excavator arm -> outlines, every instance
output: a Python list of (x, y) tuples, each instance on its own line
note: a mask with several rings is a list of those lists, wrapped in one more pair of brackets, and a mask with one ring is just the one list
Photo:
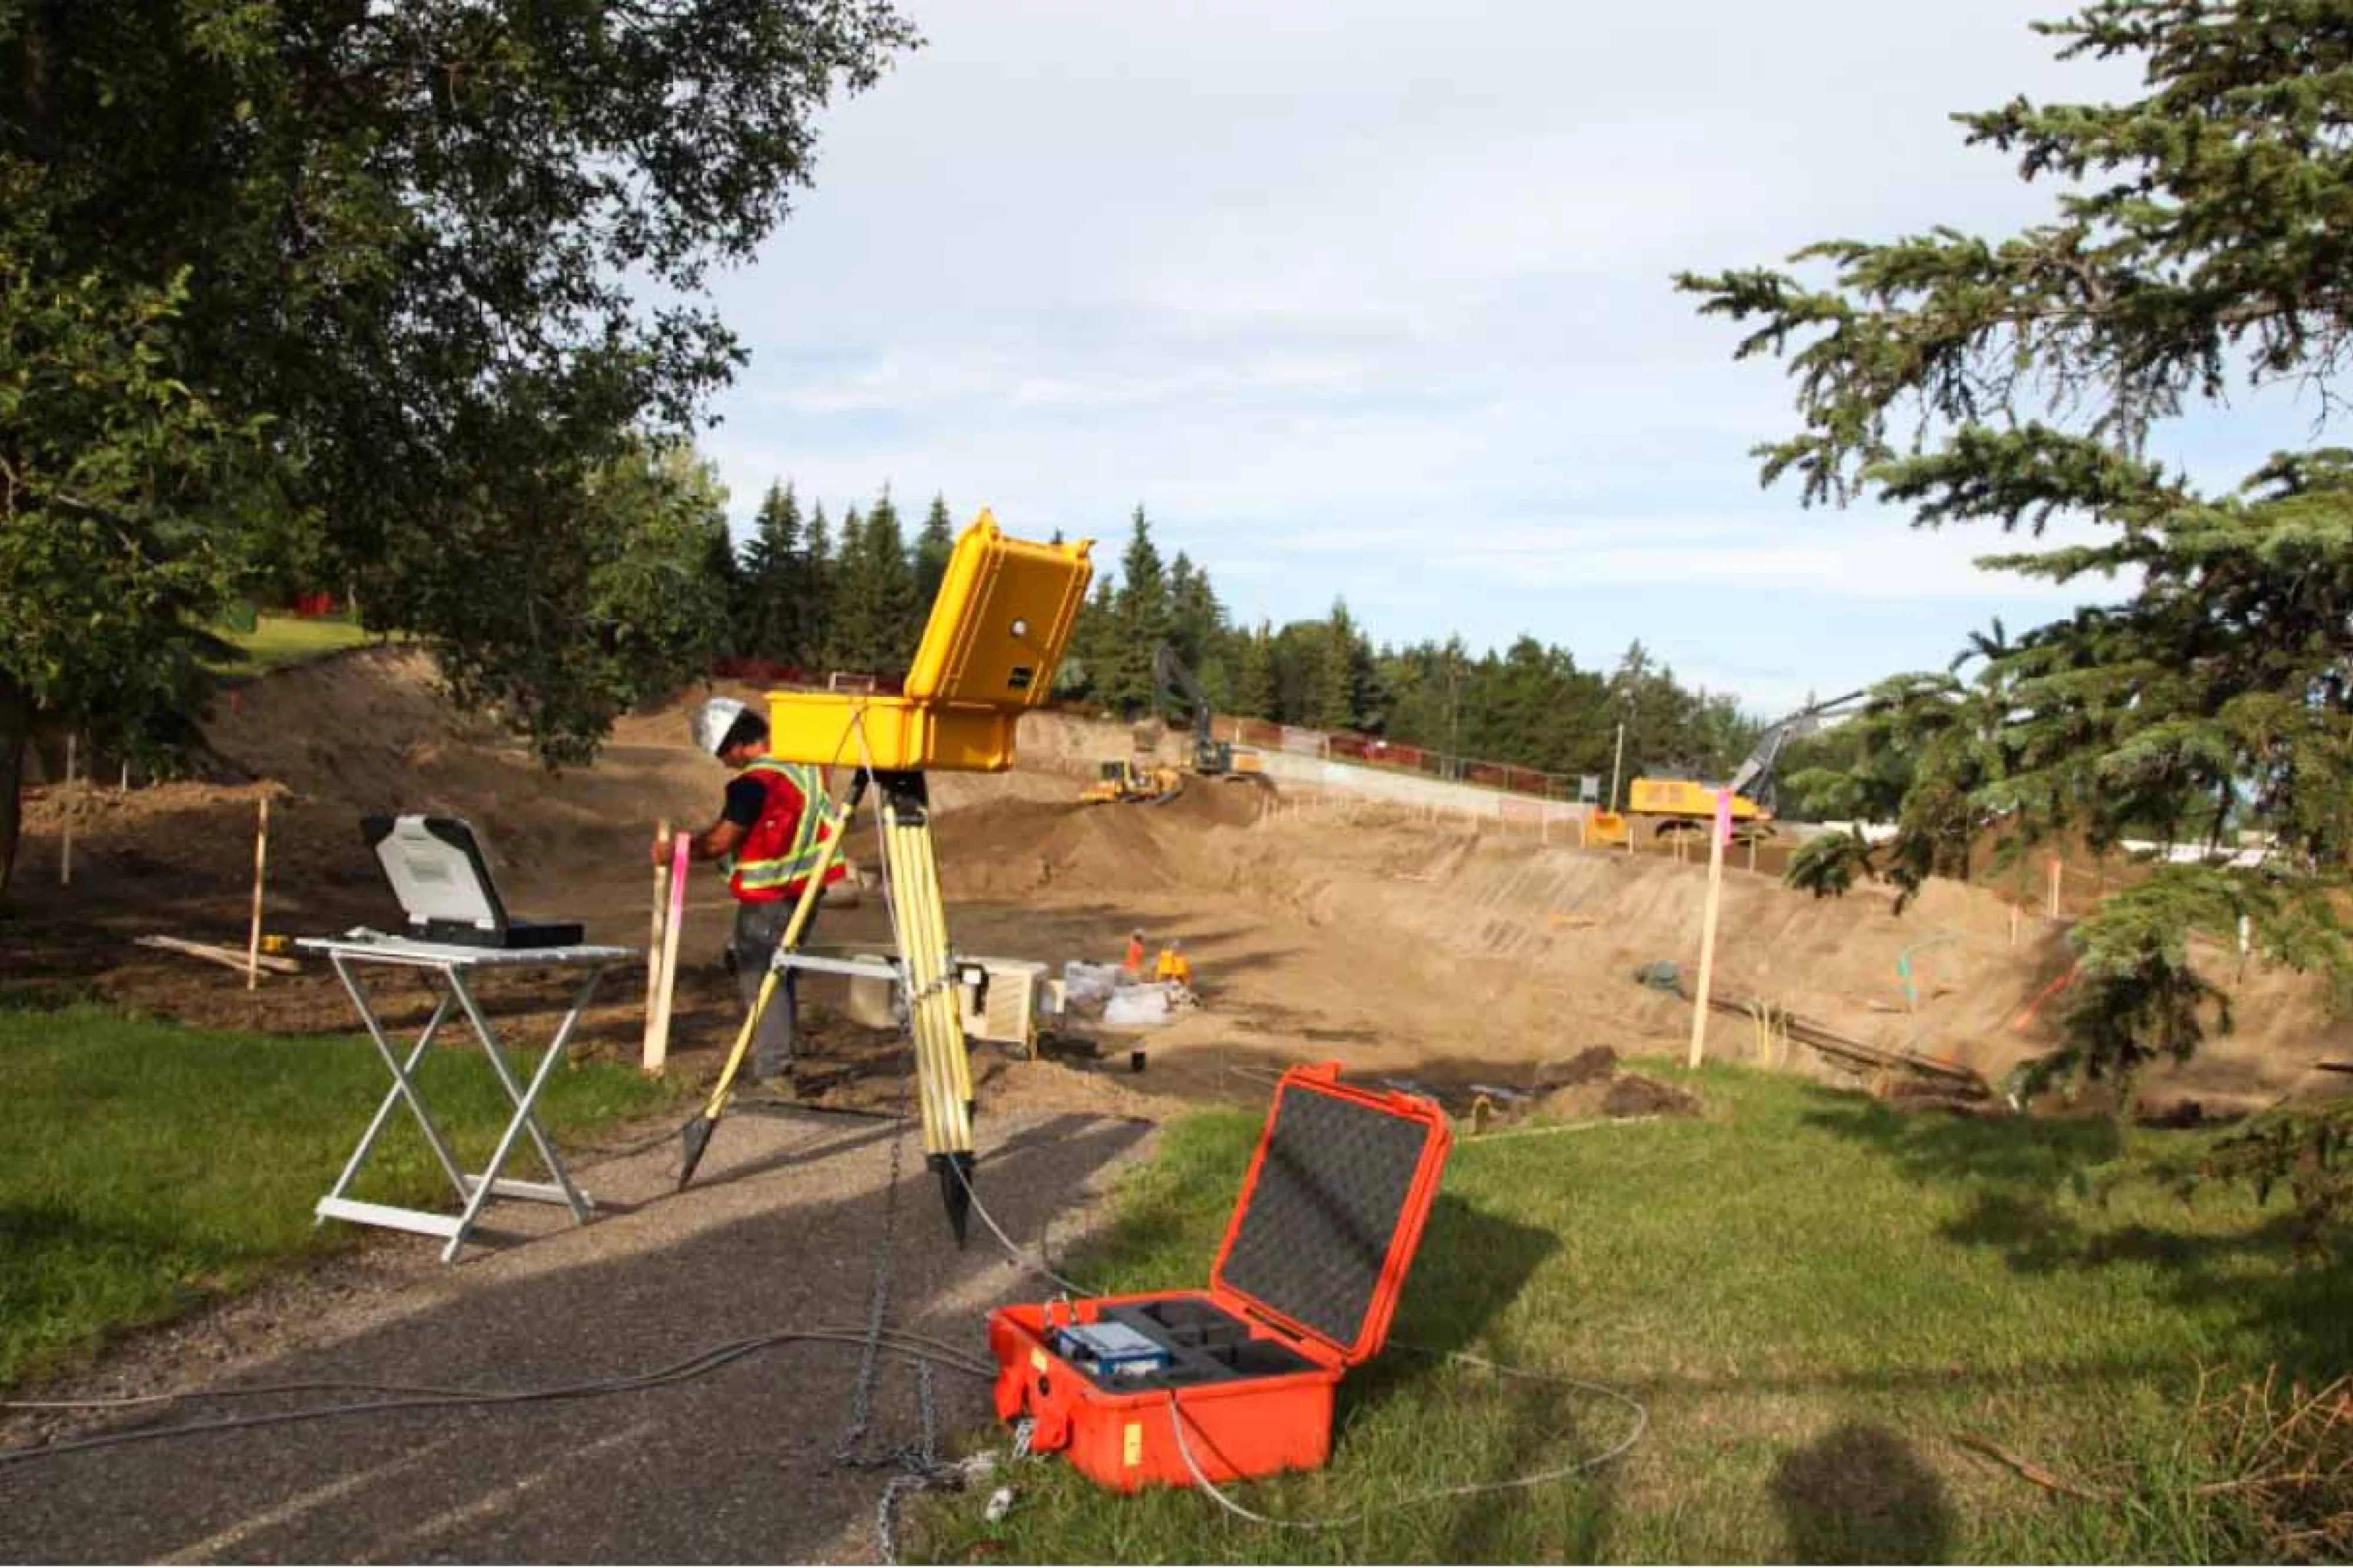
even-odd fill
[(1212, 735), (1212, 707), (1206, 692), (1166, 642), (1157, 646), (1153, 661), (1157, 699), (1164, 710), (1173, 695), (1180, 697), (1189, 710), (1196, 769), (1204, 773), (1222, 773), (1231, 771), (1231, 748), (1215, 741)]
[(1814, 733), (1822, 720), (1861, 700), (1867, 692), (1860, 690), (1809, 707), (1788, 716), (1769, 726), (1728, 784), (1733, 795), (1748, 796), (1770, 810), (1775, 791), (1775, 773), (1783, 752), (1791, 741)]

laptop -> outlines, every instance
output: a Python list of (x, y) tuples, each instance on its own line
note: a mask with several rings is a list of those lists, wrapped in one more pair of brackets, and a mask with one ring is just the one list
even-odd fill
[(364, 816), (362, 830), (407, 920), (406, 936), (433, 943), (510, 949), (564, 946), (581, 943), (585, 931), (581, 922), (536, 921), (512, 917), (500, 897), (479, 839), (469, 824), (459, 817), (415, 815)]

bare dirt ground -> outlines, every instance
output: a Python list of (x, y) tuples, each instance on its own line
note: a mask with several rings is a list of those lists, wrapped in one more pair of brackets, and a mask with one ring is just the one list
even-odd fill
[[(1023, 722), (1019, 771), (936, 781), (939, 849), (959, 952), (1049, 962), (1115, 960), (1131, 928), (1186, 943), (1204, 1005), (1166, 1028), (1100, 1038), (1099, 1061), (1021, 1060), (993, 1046), (976, 1052), (984, 1194), (1015, 1237), (1071, 1238), (1098, 1187), (1171, 1108), (1210, 1100), (1262, 1106), (1272, 1073), (1303, 1059), (1426, 1085), (1572, 1083), (1558, 1070), (1598, 1045), (1623, 1055), (1682, 1049), (1688, 1006), (1633, 983), (1638, 964), (1695, 957), (1704, 866), (1572, 847), (1387, 809), (1267, 797), (1253, 787), (1198, 784), (1167, 806), (1076, 806), (1093, 762), (1126, 751), (1128, 731), (1039, 715)], [(249, 683), (209, 726), (224, 782), (36, 795), (11, 911), (0, 921), (0, 992), (82, 994), (195, 1022), (291, 1032), (355, 1030), (348, 999), (317, 966), (248, 992), (241, 973), (130, 943), (151, 931), (241, 945), (248, 907), (256, 800), (271, 798), (269, 929), (311, 934), (397, 918), (356, 828), (364, 810), (455, 810), (485, 832), (510, 902), (526, 914), (585, 919), (592, 939), (641, 947), (647, 934), (652, 823), (714, 816), (724, 774), (687, 746), (681, 706), (628, 718), (596, 766), (549, 776), (514, 742), (444, 708), (421, 655), (399, 648), (363, 650)], [(0, 1556), (50, 1559), (781, 1559), (869, 1555), (878, 1476), (831, 1468), (857, 1359), (843, 1347), (769, 1350), (692, 1384), (608, 1400), (388, 1414), (0, 1466)], [(397, 1237), (130, 1346), (67, 1386), (111, 1394), (316, 1377), (520, 1386), (639, 1370), (762, 1328), (862, 1323), (889, 1155), (888, 1122), (775, 1108), (730, 1119), (695, 1189), (673, 1198), (674, 1139), (584, 1171), (607, 1213), (576, 1232), (533, 1210), (493, 1210), (512, 1234), (448, 1270), (423, 1240)], [(2069, 968), (2062, 927), (2029, 919), (2012, 941), (2010, 904), (1990, 889), (1936, 884), (1901, 919), (1879, 893), (1820, 901), (1778, 887), (1765, 865), (1726, 881), (1717, 984), (1767, 998), (1853, 1038), (1965, 1060), (1990, 1076), (2048, 1042), (2056, 1002), (2015, 1023)], [(2353, 1055), (2353, 1026), (2329, 1017), (2316, 985), (2214, 952), (2206, 960), (2238, 986), (2239, 1032), (2142, 1086), (2148, 1100), (2238, 1110), (2319, 1086), (2312, 1059)], [(970, 1253), (948, 1246), (928, 1177), (914, 1168), (902, 1193), (897, 1321), (976, 1349), (987, 1307), (1038, 1289), (976, 1235)], [(721, 956), (733, 910), (714, 874), (694, 885), (682, 952), (671, 1070), (690, 1081), (712, 1074), (740, 1016)], [(812, 1061), (840, 1079), (814, 1099), (839, 1112), (890, 1103), (903, 1058), (897, 1038), (853, 1025), (811, 987)], [(642, 1028), (643, 968), (617, 966), (581, 1039), (585, 1052), (634, 1062)], [(561, 982), (498, 976), (482, 990), (515, 1044), (542, 1041), (565, 1004)], [(882, 941), (885, 913), (872, 893), (825, 914), (817, 941), (851, 948)], [(421, 1025), (429, 998), (394, 977), (377, 994), (395, 1029)], [(939, 1379), (944, 1422), (966, 1427), (982, 1415), (979, 1391), (950, 1373)], [(1759, 1047), (1741, 1019), (1714, 1019), (1711, 1055), (1750, 1061)], [(914, 1399), (898, 1370), (876, 1430), (910, 1438)], [(0, 1447), (78, 1429), (22, 1416), (0, 1430)], [(58, 887), (58, 828), (70, 809), (77, 832), (72, 887)], [(1839, 1076), (1800, 1048), (1790, 1068)]]
[[(1127, 729), (1036, 714), (1023, 721), (1021, 767), (1003, 776), (941, 776), (934, 786), (953, 938), (962, 952), (1046, 961), (1114, 961), (1131, 927), (1186, 942), (1206, 1006), (1169, 1027), (1105, 1040), (1105, 1061), (1089, 1069), (988, 1057), (983, 1089), (1027, 1105), (1125, 1113), (1177, 1100), (1257, 1099), (1265, 1068), (1313, 1058), (1423, 1081), (1516, 1079), (1598, 1043), (1626, 1052), (1680, 1049), (1690, 1030), (1685, 1005), (1632, 984), (1638, 964), (1695, 958), (1704, 865), (1560, 845), (1375, 805), (1271, 801), (1254, 786), (1198, 783), (1166, 806), (1077, 806), (1080, 779), (1131, 743)], [(396, 918), (355, 827), (364, 809), (454, 809), (486, 833), (510, 901), (526, 912), (586, 919), (592, 939), (643, 946), (652, 883), (645, 846), (658, 816), (702, 824), (715, 812), (723, 773), (687, 747), (681, 706), (625, 719), (596, 766), (552, 776), (488, 725), (455, 718), (433, 692), (429, 662), (413, 650), (373, 648), (252, 682), (209, 726), (223, 763), (257, 782), (88, 792), (79, 800), (74, 887), (55, 886), (57, 798), (36, 797), (14, 918), (0, 921), (0, 972), (9, 985), (69, 986), (190, 1020), (289, 1030), (349, 1030), (350, 1006), (327, 973), (269, 980), (254, 994), (233, 972), (127, 944), (143, 931), (241, 942), (249, 893), (254, 797), (273, 794), (269, 928), (308, 933)], [(1785, 889), (1735, 850), (1720, 921), (1717, 986), (1766, 998), (1854, 1038), (1963, 1061), (1993, 1077), (2051, 1040), (2072, 958), (2061, 923), (2012, 916), (2006, 892), (1937, 882), (1901, 918), (1882, 891), (1822, 901)], [(2328, 1087), (2311, 1061), (2353, 1054), (2353, 1024), (2330, 1017), (2316, 984), (2216, 951), (2205, 960), (2238, 993), (2238, 1026), (2186, 1068), (2151, 1072), (2140, 1089), (2156, 1108), (2191, 1099), (2221, 1112)], [(712, 1071), (741, 1015), (721, 957), (733, 909), (717, 877), (703, 869), (690, 899), (672, 1047), (681, 1073)], [(853, 1071), (835, 1097), (868, 1104), (888, 1081), (893, 1044), (828, 1014), (826, 983), (811, 986), (817, 1049)], [(643, 969), (617, 969), (583, 1038), (586, 1050), (634, 1059), (642, 1026)], [(532, 1040), (561, 1012), (559, 982), (516, 978), (497, 987), (498, 1015)], [(828, 908), (814, 938), (822, 945), (869, 945), (888, 929), (871, 892), (859, 908)], [(1754, 1057), (1754, 1032), (1736, 1017), (1711, 1021), (1711, 1054)], [(387, 985), (393, 1023), (422, 1021), (426, 992)], [(850, 852), (873, 864), (870, 822), (855, 830)], [(1799, 1049), (1792, 1066), (1836, 1078), (1840, 1070)], [(1131, 1045), (1150, 1050), (1141, 1077), (1123, 1070)]]

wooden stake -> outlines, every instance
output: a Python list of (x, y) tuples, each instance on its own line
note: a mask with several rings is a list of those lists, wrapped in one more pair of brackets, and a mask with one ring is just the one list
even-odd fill
[(660, 993), (658, 998), (652, 1036), (645, 1053), (647, 1070), (659, 1070), (666, 1061), (667, 1043), (670, 1028), (677, 960), (691, 847), (691, 837), (682, 833), (674, 836), (667, 921), (662, 943)]
[(2009, 945), (2014, 949), (2018, 943), (2020, 925), (2020, 907), (2013, 901), (2009, 907)]
[[(242, 973), (253, 967), (247, 952), (219, 945), (196, 942), (161, 934), (135, 937), (133, 944), (142, 947), (172, 952), (219, 963)], [(259, 967), (273, 973), (294, 974), (302, 973), (302, 964), (295, 959), (265, 954), (259, 957)]]
[(251, 915), (247, 965), (248, 992), (258, 989), (263, 916), (267, 842), (269, 835), (269, 802), (265, 795), (258, 803), (258, 820)]
[[(660, 989), (661, 963), (670, 867), (666, 858), (654, 865), (649, 937), (647, 957), (647, 987), (641, 1050), (645, 1070), (657, 1070), (660, 1065), (653, 1057), (655, 1016)], [(657, 838), (667, 847), (670, 833), (669, 819), (659, 819), (657, 826)]]
[(127, 795), (130, 788), (130, 763), (126, 758), (121, 764), (119, 793)]
[(2049, 862), (2049, 918), (2055, 920), (2061, 919), (2062, 878), (2063, 874), (2062, 860), (2054, 856)]
[(1693, 1026), (1687, 1065), (1696, 1069), (1703, 1060), (1706, 1023), (1710, 1008), (1713, 962), (1722, 884), (1725, 846), (1729, 836), (1731, 795), (1728, 789), (1718, 790), (1716, 812), (1710, 837), (1709, 873), (1704, 909), (1700, 965), (1695, 992)]
[(77, 737), (70, 731), (68, 738), (65, 773), (60, 801), (62, 818), (59, 882), (60, 887), (70, 886), (74, 816), (72, 793), (76, 772)]

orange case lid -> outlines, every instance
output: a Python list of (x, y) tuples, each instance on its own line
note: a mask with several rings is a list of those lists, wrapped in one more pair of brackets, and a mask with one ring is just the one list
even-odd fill
[(1210, 1277), (1213, 1289), (1241, 1300), (1289, 1332), (1328, 1347), (1352, 1365), (1377, 1353), (1384, 1342), (1441, 1177), (1452, 1134), (1444, 1110), (1427, 1098), (1344, 1084), (1335, 1062), (1292, 1068), (1282, 1076)]

